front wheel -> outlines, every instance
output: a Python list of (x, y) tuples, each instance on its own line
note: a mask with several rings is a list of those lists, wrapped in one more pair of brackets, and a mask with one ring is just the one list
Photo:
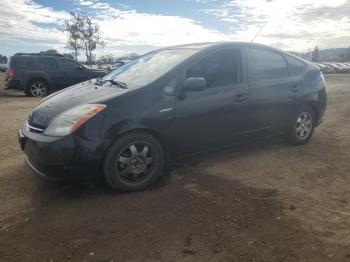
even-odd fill
[(111, 187), (117, 191), (124, 192), (140, 191), (146, 188), (155, 182), (160, 177), (164, 163), (164, 153), (161, 144), (152, 136), (148, 134), (139, 132), (135, 132), (126, 135), (119, 138), (115, 144), (108, 151), (104, 160), (103, 170), (106, 180)]
[(308, 106), (303, 106), (298, 112), (295, 117), (291, 128), (290, 131), (289, 137), (291, 142), (296, 145), (300, 145), (305, 144), (310, 140), (314, 130), (315, 119), (315, 115), (313, 109)]
[(39, 97), (45, 97), (49, 92), (49, 88), (47, 83), (43, 81), (39, 80), (33, 80), (35, 81), (31, 81), (26, 91), (26, 93), (28, 96)]

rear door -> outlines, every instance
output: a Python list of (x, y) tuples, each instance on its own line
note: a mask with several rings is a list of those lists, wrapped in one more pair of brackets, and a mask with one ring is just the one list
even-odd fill
[(240, 47), (234, 48), (229, 47), (221, 49), (200, 59), (183, 71), (182, 83), (186, 78), (204, 78), (207, 84), (206, 89), (199, 91), (182, 91), (180, 86), (180, 91), (177, 96), (174, 124), (174, 141), (176, 141), (177, 154), (182, 155), (232, 143), (242, 134), (249, 130), (250, 117), (249, 90), (247, 83), (244, 81), (242, 68), (242, 55)]
[(47, 75), (49, 80), (50, 80), (50, 88), (55, 89), (57, 89), (62, 88), (61, 75), (58, 69), (58, 63), (55, 57), (38, 57), (38, 67), (39, 71), (43, 71)]
[(60, 60), (60, 71), (62, 78), (63, 88), (85, 81), (85, 75), (81, 66), (81, 65), (72, 60), (63, 58), (58, 60)]
[(252, 107), (254, 111), (254, 120), (253, 118), (254, 129), (263, 133), (268, 132), (273, 129), (281, 127), (288, 124), (290, 119), (294, 116), (296, 107), (296, 97), (295, 92), (299, 87), (295, 86), (289, 75), (289, 72), (286, 60), (281, 53), (268, 49), (253, 46), (245, 47), (248, 71), (248, 77), (250, 89)]

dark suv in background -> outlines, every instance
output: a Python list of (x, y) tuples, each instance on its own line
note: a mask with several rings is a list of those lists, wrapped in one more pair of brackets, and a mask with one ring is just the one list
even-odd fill
[(22, 90), (29, 96), (46, 96), (51, 91), (58, 90), (93, 78), (105, 76), (106, 71), (89, 69), (73, 60), (59, 54), (31, 54), (17, 53), (9, 59), (5, 82), (6, 89), (13, 89)]

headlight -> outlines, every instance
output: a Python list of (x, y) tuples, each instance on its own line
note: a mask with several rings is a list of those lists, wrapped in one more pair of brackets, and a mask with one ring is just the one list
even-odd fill
[(43, 134), (51, 136), (64, 136), (72, 133), (85, 123), (92, 117), (105, 109), (106, 105), (100, 104), (84, 104), (73, 108), (66, 111), (53, 120), (45, 130)]

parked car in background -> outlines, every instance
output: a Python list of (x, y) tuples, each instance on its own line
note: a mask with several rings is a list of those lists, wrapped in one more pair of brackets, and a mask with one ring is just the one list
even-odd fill
[(340, 66), (336, 63), (325, 63), (325, 65), (332, 67), (335, 71), (335, 73), (346, 73), (347, 71), (346, 69)]
[(0, 71), (5, 72), (7, 68), (7, 64), (0, 64)]
[(122, 60), (118, 61), (113, 64), (103, 64), (99, 65), (99, 68), (102, 68), (110, 72), (111, 71), (112, 71), (119, 68), (120, 67), (126, 64), (127, 63), (128, 63), (132, 60)]
[(317, 65), (320, 69), (322, 73), (327, 74), (334, 73), (335, 71), (335, 69), (331, 67), (324, 64), (319, 63), (315, 63), (315, 65)]
[(336, 63), (338, 66), (344, 70), (344, 72), (350, 72), (350, 66), (349, 66), (344, 63)]
[(119, 62), (115, 62), (114, 64), (108, 66), (109, 71), (112, 71), (124, 65), (125, 63), (121, 61), (117, 61)]
[(103, 76), (108, 72), (100, 70), (89, 69), (73, 60), (59, 54), (51, 54), (33, 53), (31, 54), (19, 53), (9, 58), (8, 68), (5, 79), (5, 89), (15, 89), (24, 91), (29, 96), (46, 96), (49, 92), (65, 88), (72, 85), (94, 78)]
[(250, 43), (204, 43), (164, 48), (145, 54), (102, 78), (80, 84), (55, 93), (45, 99), (30, 114), (19, 133), (19, 142), (26, 155), (26, 162), (36, 174), (52, 180), (81, 175), (86, 177), (90, 174), (102, 174), (111, 187), (119, 191), (135, 191), (145, 189), (160, 177), (164, 165), (179, 157), (239, 143), (249, 140), (280, 134), (286, 135), (293, 144), (300, 145), (307, 143), (310, 139), (316, 126), (321, 123), (326, 108), (327, 98), (323, 76), (318, 67), (291, 54), (266, 46)]
[[(124, 59), (120, 61), (123, 62), (125, 64), (129, 63), (130, 62), (134, 60), (132, 59)], [(135, 57), (135, 59), (136, 59), (136, 58)]]

